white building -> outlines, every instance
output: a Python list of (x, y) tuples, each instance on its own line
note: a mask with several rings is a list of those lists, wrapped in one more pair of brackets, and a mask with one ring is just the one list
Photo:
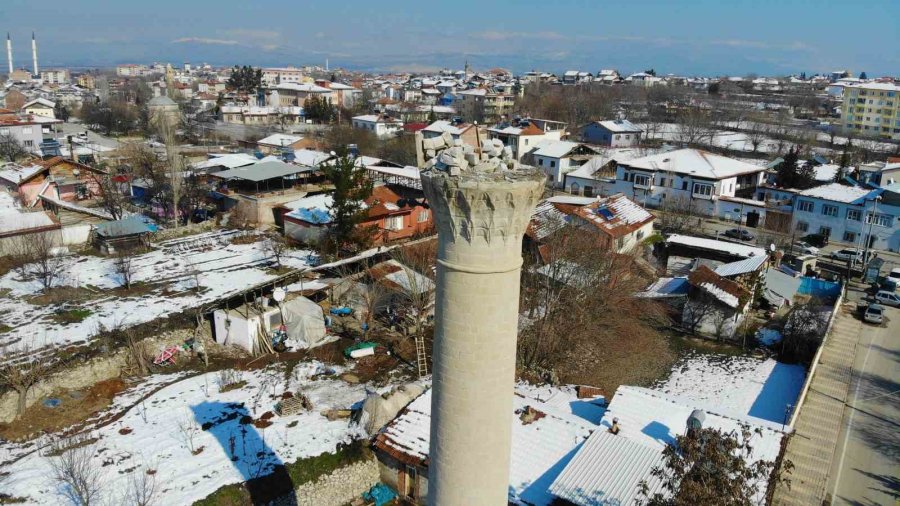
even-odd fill
[(659, 206), (672, 199), (692, 202), (700, 212), (712, 215), (715, 211), (715, 201), (721, 196), (751, 196), (757, 187), (764, 181), (766, 168), (697, 149), (682, 149), (674, 151), (664, 152), (619, 163), (616, 172), (616, 182), (612, 191), (620, 191), (646, 206)]
[(402, 131), (403, 127), (403, 122), (399, 120), (383, 115), (380, 114), (376, 115), (366, 115), (356, 116), (352, 118), (352, 124), (354, 128), (367, 130), (375, 134), (377, 137), (382, 138), (393, 136)]
[(506, 126), (501, 128), (497, 127), (488, 129), (488, 134), (491, 139), (500, 139), (504, 145), (510, 148), (513, 156), (517, 161), (521, 161), (524, 156), (544, 141), (553, 140), (557, 141), (561, 140), (563, 129), (558, 129), (542, 128), (534, 121), (529, 121), (524, 126)]
[(888, 190), (853, 187), (835, 183), (828, 185), (820, 186), (799, 192), (795, 197), (792, 221), (793, 229), (798, 233), (815, 233), (828, 236), (832, 242), (839, 241), (864, 249), (867, 241), (870, 248), (894, 251), (900, 250), (900, 225), (897, 220), (900, 215), (900, 194)]
[(597, 155), (596, 151), (587, 145), (575, 142), (558, 140), (547, 140), (539, 143), (537, 147), (530, 153), (532, 159), (529, 163), (541, 169), (548, 177), (548, 183), (556, 187), (563, 187), (566, 174), (578, 168)]
[(40, 79), (43, 84), (66, 84), (70, 82), (70, 75), (68, 69), (42, 69), (40, 72)]
[(289, 66), (284, 68), (262, 68), (262, 81), (264, 85), (269, 86), (286, 83), (301, 83), (303, 80), (303, 73), (302, 69)]
[(22, 107), (22, 111), (27, 114), (53, 119), (55, 119), (55, 110), (56, 104), (49, 100), (42, 98), (37, 98), (25, 103)]

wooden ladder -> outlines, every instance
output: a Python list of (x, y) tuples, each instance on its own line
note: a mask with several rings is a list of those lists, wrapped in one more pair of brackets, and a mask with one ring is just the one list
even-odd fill
[(424, 340), (424, 336), (419, 335), (415, 337), (416, 352), (417, 358), (418, 374), (420, 378), (425, 376), (428, 374), (427, 367), (427, 359)]

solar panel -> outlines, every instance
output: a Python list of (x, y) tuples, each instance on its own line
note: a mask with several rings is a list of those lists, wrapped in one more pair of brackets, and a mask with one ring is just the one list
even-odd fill
[(614, 217), (614, 215), (608, 208), (604, 207), (598, 207), (595, 213), (600, 215), (607, 220), (612, 220)]

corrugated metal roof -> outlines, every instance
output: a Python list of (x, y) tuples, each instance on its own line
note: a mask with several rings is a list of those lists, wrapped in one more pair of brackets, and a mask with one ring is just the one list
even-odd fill
[(147, 224), (138, 216), (133, 216), (119, 220), (101, 223), (95, 226), (97, 234), (106, 237), (119, 237), (147, 233), (152, 232)]
[(550, 491), (556, 496), (579, 505), (619, 505), (634, 504), (639, 495), (639, 485), (642, 480), (647, 480), (650, 494), (662, 491), (661, 481), (649, 474), (653, 467), (662, 465), (663, 453), (657, 449), (601, 429), (594, 432), (550, 487)]
[(767, 256), (756, 256), (721, 265), (715, 269), (715, 273), (724, 277), (738, 275), (756, 271), (763, 265), (767, 259)]
[(289, 164), (284, 162), (272, 160), (227, 170), (212, 174), (216, 177), (224, 179), (238, 179), (258, 182), (276, 178), (283, 177), (299, 173), (312, 171), (312, 167)]

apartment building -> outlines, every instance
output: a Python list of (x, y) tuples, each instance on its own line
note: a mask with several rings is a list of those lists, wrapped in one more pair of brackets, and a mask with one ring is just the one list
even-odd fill
[(896, 140), (900, 140), (900, 86), (894, 83), (874, 82), (861, 83), (844, 85), (843, 95), (844, 99), (842, 106), (841, 125), (844, 133), (858, 137), (875, 137)]
[(465, 120), (470, 121), (489, 124), (499, 122), (511, 113), (515, 104), (515, 95), (506, 93), (500, 93), (484, 88), (475, 88), (458, 92), (460, 112)]
[(290, 66), (282, 68), (262, 68), (262, 81), (265, 86), (273, 86), (285, 83), (299, 83), (303, 82), (303, 73), (302, 69)]
[(40, 74), (40, 79), (43, 84), (68, 84), (70, 81), (70, 72), (66, 69), (41, 69)]
[(834, 183), (800, 191), (794, 199), (792, 225), (797, 234), (814, 233), (825, 235), (833, 242), (839, 241), (865, 249), (867, 241), (869, 248), (900, 251), (900, 226), (897, 221), (900, 216), (900, 194), (889, 189), (873, 189), (848, 186)]

